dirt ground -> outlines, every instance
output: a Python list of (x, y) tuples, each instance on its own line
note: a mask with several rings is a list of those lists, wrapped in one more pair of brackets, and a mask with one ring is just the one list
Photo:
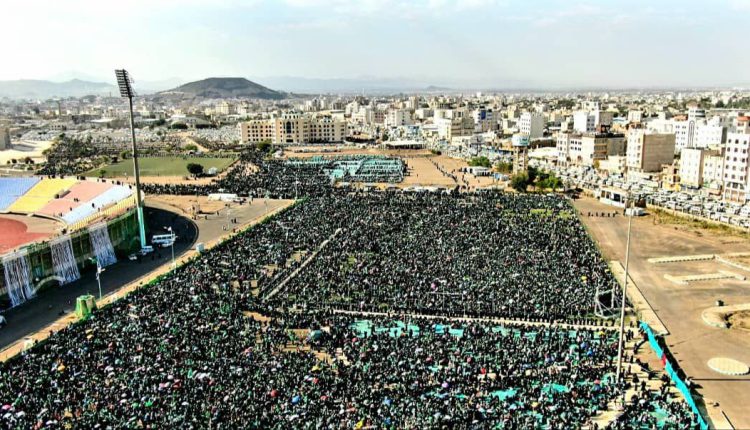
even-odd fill
[(191, 215), (195, 213), (214, 213), (226, 207), (227, 203), (222, 201), (211, 201), (205, 196), (199, 196), (161, 195), (153, 195), (146, 198), (151, 202), (160, 202), (179, 209), (185, 214)]
[(729, 316), (728, 321), (731, 328), (736, 329), (750, 330), (750, 311), (740, 311)]
[[(648, 260), (656, 257), (745, 252), (750, 251), (750, 242), (725, 232), (718, 234), (710, 230), (693, 230), (681, 225), (659, 224), (653, 215), (633, 218), (629, 268), (631, 278), (670, 333), (664, 338), (678, 364), (693, 380), (707, 403), (717, 402), (736, 428), (750, 428), (750, 376), (733, 377), (717, 374), (706, 365), (709, 359), (720, 356), (732, 358), (750, 364), (750, 331), (716, 328), (703, 323), (702, 312), (721, 298), (728, 306), (750, 302), (750, 282), (731, 278), (711, 281), (691, 282), (686, 285), (677, 285), (665, 279), (665, 275), (682, 276), (727, 271), (750, 275), (742, 270), (730, 267), (717, 260), (687, 261), (676, 263), (652, 264)], [(618, 260), (624, 264), (628, 219), (622, 215), (622, 210), (601, 203), (591, 198), (582, 198), (574, 202), (582, 221), (598, 244), (607, 260)], [(619, 215), (615, 217), (587, 216), (588, 212), (607, 212), (618, 211)]]
[(659, 210), (649, 209), (649, 217), (653, 219), (654, 223), (671, 226), (700, 236), (705, 235), (709, 235), (717, 237), (725, 237), (736, 240), (744, 239), (745, 240), (750, 239), (750, 233), (746, 230), (720, 223), (708, 222), (693, 218), (684, 216), (675, 215), (663, 210)]
[[(443, 155), (434, 155), (428, 150), (389, 150), (369, 148), (354, 148), (348, 147), (344, 148), (330, 147), (299, 147), (285, 150), (284, 158), (296, 157), (301, 158), (309, 158), (317, 156), (371, 155), (394, 156), (403, 158), (409, 170), (409, 175), (405, 177), (403, 182), (396, 185), (401, 188), (416, 186), (435, 186), (451, 188), (457, 186), (464, 186), (471, 189), (489, 187), (496, 185), (502, 187), (506, 186), (504, 182), (496, 183), (492, 177), (476, 177), (470, 174), (460, 173), (461, 169), (468, 166), (466, 160), (456, 159)], [(309, 149), (314, 152), (295, 152)], [(337, 152), (331, 152), (334, 148)], [(455, 181), (451, 175), (455, 176)]]

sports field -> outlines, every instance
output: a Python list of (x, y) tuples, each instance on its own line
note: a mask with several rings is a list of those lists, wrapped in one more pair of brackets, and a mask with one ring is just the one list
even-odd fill
[[(188, 163), (196, 163), (204, 166), (204, 172), (208, 172), (212, 167), (216, 167), (220, 173), (233, 163), (236, 159), (235, 158), (201, 157), (139, 157), (139, 168), (142, 176), (190, 176), (187, 167)], [(117, 177), (132, 176), (133, 172), (133, 164), (132, 159), (129, 159), (88, 171), (85, 176), (99, 177), (104, 170), (104, 177), (111, 178)]]

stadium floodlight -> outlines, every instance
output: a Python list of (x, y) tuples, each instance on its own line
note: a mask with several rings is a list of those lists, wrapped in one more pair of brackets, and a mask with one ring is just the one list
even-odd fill
[(120, 90), (121, 97), (126, 98), (133, 98), (135, 95), (132, 89), (131, 80), (129, 74), (125, 69), (119, 69), (115, 70), (118, 86)]
[(140, 179), (140, 175), (138, 163), (138, 157), (134, 127), (133, 108), (133, 98), (135, 94), (132, 88), (132, 82), (128, 72), (124, 69), (116, 69), (115, 73), (121, 97), (128, 99), (129, 105), (129, 113), (132, 144), (132, 154), (134, 170), (137, 215), (139, 227), (139, 234), (141, 249), (147, 245), (146, 241), (144, 216), (143, 209), (143, 203), (141, 198)]

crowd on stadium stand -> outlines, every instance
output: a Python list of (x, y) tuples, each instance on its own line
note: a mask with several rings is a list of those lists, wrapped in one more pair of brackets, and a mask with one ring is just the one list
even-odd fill
[[(490, 428), (576, 428), (588, 423), (636, 380), (628, 378), (618, 384), (613, 378), (617, 346), (616, 335), (606, 329), (458, 321), (450, 314), (498, 315), (547, 320), (584, 316), (592, 311), (596, 288), (612, 288), (615, 282), (565, 200), (555, 196), (511, 196), (499, 194), (359, 194), (332, 190), (319, 174), (311, 174), (302, 194), (310, 198), (219, 245), (83, 321), (61, 330), (29, 351), (0, 366), (0, 427), (9, 428)], [(630, 404), (612, 428), (625, 428), (632, 423), (694, 429), (691, 412), (636, 384), (639, 401)], [(276, 172), (250, 152), (244, 159), (258, 161), (259, 176), (235, 169), (231, 174), (238, 182), (233, 190), (288, 197), (295, 187), (282, 164)], [(442, 314), (437, 319), (340, 315), (341, 308)], [(150, 192), (200, 192), (166, 185)], [(309, 257), (311, 262), (285, 285), (284, 281)]]

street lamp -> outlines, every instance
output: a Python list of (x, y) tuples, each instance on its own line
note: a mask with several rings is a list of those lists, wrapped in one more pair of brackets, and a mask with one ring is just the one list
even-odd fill
[(174, 252), (174, 245), (176, 238), (175, 234), (172, 227), (171, 226), (169, 227), (168, 228), (169, 233), (170, 231), (171, 237), (170, 241), (171, 245), (172, 262), (171, 266), (173, 270), (176, 266)]
[(622, 378), (622, 363), (624, 344), (624, 326), (626, 294), (628, 283), (628, 277), (630, 245), (631, 234), (633, 213), (633, 205), (631, 205), (631, 211), (628, 215), (627, 207), (631, 199), (629, 194), (626, 204), (626, 209), (625, 213), (628, 218), (628, 228), (626, 244), (625, 263), (625, 278), (622, 292), (620, 318), (617, 364), (617, 382), (619, 383)]
[(98, 284), (99, 294), (99, 298), (101, 301), (102, 297), (102, 290), (100, 277), (102, 272), (104, 272), (105, 269), (101, 266), (99, 259), (97, 258), (96, 260), (97, 264), (96, 275), (96, 279)]
[(139, 226), (139, 234), (141, 249), (146, 246), (145, 224), (143, 212), (143, 203), (141, 199), (140, 178), (138, 163), (138, 156), (135, 137), (133, 111), (133, 98), (135, 94), (131, 85), (131, 79), (127, 71), (123, 69), (117, 69), (115, 72), (121, 97), (128, 99), (129, 105), (129, 115), (132, 143), (133, 161), (136, 192), (136, 198), (137, 214)]

